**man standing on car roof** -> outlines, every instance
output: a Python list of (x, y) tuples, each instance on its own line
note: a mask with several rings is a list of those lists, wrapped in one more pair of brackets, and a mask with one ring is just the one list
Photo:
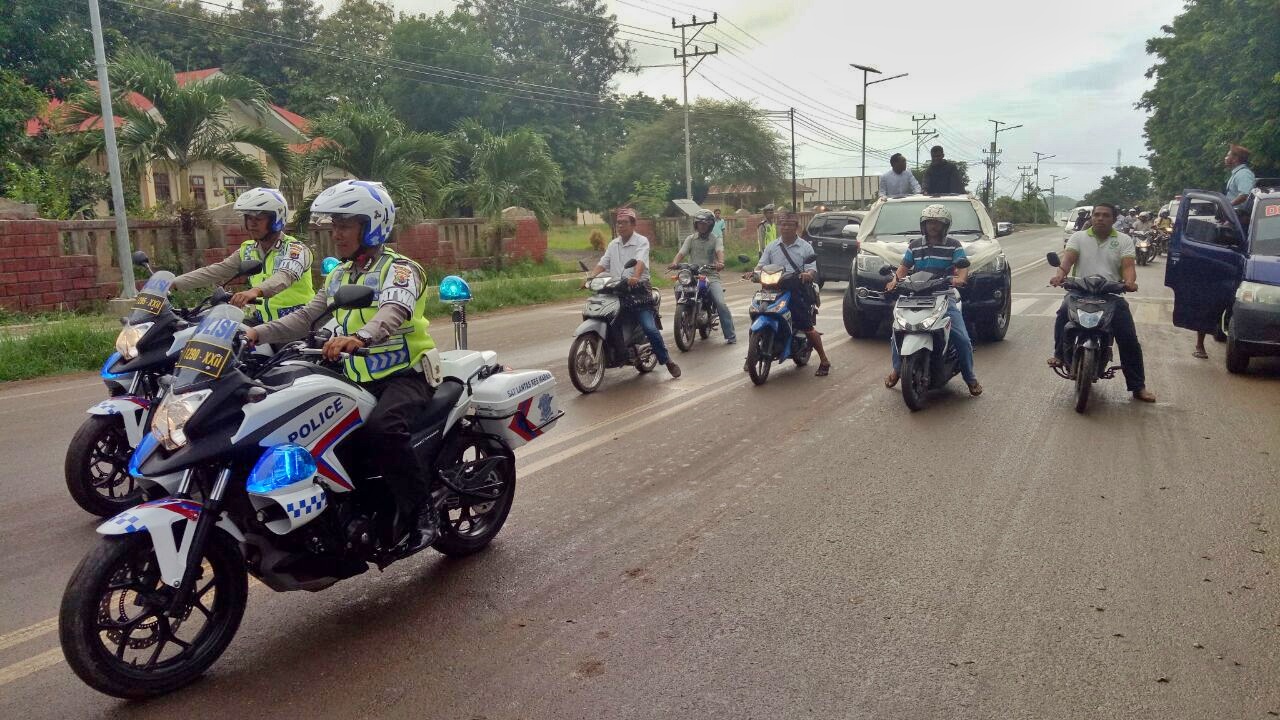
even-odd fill
[(880, 176), (879, 183), (879, 198), (921, 193), (921, 187), (913, 173), (906, 169), (906, 158), (900, 153), (895, 153), (890, 159), (891, 169)]
[(941, 145), (937, 145), (930, 149), (931, 163), (924, 172), (924, 190), (926, 194), (953, 194), (965, 192), (958, 167), (953, 163), (944, 159), (944, 150)]

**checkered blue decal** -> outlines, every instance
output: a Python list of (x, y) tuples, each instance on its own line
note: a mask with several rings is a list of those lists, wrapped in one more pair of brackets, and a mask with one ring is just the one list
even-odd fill
[(135, 515), (128, 514), (128, 515), (122, 513), (113, 520), (114, 524), (118, 526), (124, 526), (126, 533), (132, 533), (145, 530), (145, 526), (139, 525), (140, 519)]
[(325, 506), (325, 494), (322, 492), (296, 503), (292, 502), (286, 504), (286, 510), (291, 514), (293, 518), (299, 518), (304, 514), (308, 515), (320, 512)]

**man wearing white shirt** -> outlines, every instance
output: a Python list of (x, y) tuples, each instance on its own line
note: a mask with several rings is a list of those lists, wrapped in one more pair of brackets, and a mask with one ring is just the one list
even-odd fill
[(891, 170), (880, 175), (879, 188), (879, 197), (888, 197), (921, 193), (921, 186), (912, 173), (906, 169), (906, 159), (901, 153), (896, 153), (890, 158)]

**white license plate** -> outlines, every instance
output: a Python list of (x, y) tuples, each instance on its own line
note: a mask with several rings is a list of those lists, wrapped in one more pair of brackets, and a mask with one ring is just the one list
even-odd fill
[(777, 293), (769, 292), (757, 292), (755, 295), (755, 302), (760, 303), (773, 303), (777, 298)]

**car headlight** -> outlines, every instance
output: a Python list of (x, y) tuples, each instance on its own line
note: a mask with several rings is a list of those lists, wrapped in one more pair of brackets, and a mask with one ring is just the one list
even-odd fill
[(1007, 258), (1002, 253), (997, 256), (995, 263), (995, 270), (998, 272), (1002, 272), (1006, 270), (1008, 266)]
[(138, 356), (137, 344), (153, 326), (155, 322), (147, 322), (134, 325), (125, 326), (120, 332), (115, 343), (115, 348), (125, 360), (131, 360)]
[(1078, 323), (1082, 328), (1089, 329), (1097, 327), (1103, 316), (1103, 311), (1090, 312), (1082, 311), (1078, 311), (1077, 316)]
[(1280, 286), (1269, 285), (1251, 282), (1242, 282), (1236, 292), (1236, 299), (1241, 302), (1271, 304), (1280, 304)]
[(185, 425), (212, 392), (212, 390), (203, 390), (182, 394), (168, 394), (157, 409), (153, 417), (151, 431), (165, 448), (170, 451), (176, 450), (186, 445)]
[(859, 272), (870, 274), (875, 274), (879, 272), (879, 268), (888, 264), (884, 259), (876, 255), (867, 253), (861, 253), (857, 256), (856, 267)]
[(687, 269), (683, 269), (679, 271), (677, 277), (679, 284), (690, 284), (692, 281), (692, 273)]

